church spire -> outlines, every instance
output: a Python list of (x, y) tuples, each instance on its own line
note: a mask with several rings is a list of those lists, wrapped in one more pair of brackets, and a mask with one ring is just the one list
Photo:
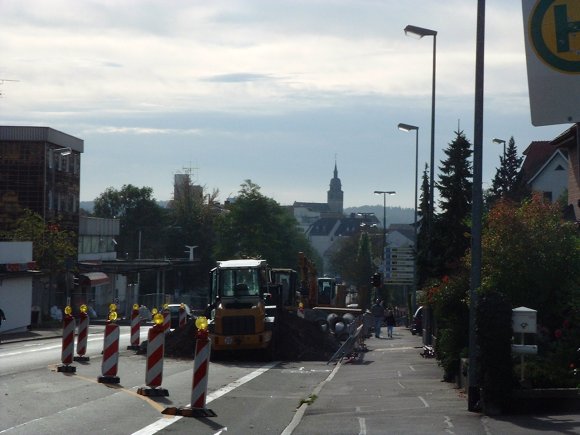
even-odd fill
[(338, 172), (337, 168), (336, 155), (335, 158), (335, 163), (333, 177), (330, 182), (330, 189), (327, 193), (327, 201), (330, 211), (341, 214), (343, 213), (343, 192), (341, 188), (341, 181), (338, 177)]

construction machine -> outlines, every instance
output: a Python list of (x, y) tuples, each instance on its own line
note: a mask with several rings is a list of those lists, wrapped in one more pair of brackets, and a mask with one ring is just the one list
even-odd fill
[(279, 286), (273, 283), (271, 269), (265, 260), (253, 259), (238, 260), (218, 261), (217, 265), (210, 273), (210, 300), (214, 301), (208, 306), (209, 324), (209, 332), (212, 342), (212, 349), (216, 351), (250, 349), (266, 349), (272, 344), (275, 321), (274, 311), (266, 304), (268, 300), (275, 300), (279, 298)]

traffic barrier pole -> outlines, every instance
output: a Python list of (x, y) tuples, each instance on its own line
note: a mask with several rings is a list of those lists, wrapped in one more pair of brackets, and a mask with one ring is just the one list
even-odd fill
[(62, 348), (61, 357), (61, 361), (63, 365), (57, 367), (57, 372), (76, 373), (76, 367), (71, 365), (73, 361), (74, 343), (75, 321), (71, 314), (73, 309), (69, 306), (66, 306), (64, 311), (63, 326)]
[(178, 408), (166, 408), (162, 413), (168, 415), (179, 415), (189, 417), (214, 417), (218, 415), (210, 409), (206, 408), (207, 387), (208, 381), (209, 360), (211, 348), (211, 344), (207, 330), (208, 322), (205, 317), (201, 316), (196, 319), (196, 326), (198, 330), (196, 334), (196, 339), (192, 389), (191, 402), (189, 406)]
[(184, 304), (182, 303), (179, 308), (179, 329), (184, 329), (187, 323), (187, 317)]
[(137, 393), (141, 395), (150, 396), (169, 396), (168, 389), (161, 388), (163, 373), (163, 364), (164, 354), (165, 334), (163, 326), (163, 316), (159, 313), (154, 316), (154, 321), (155, 325), (149, 329), (148, 334), (146, 369), (146, 384), (148, 388), (143, 387), (138, 389)]
[(127, 346), (127, 350), (136, 350), (134, 351), (140, 350), (140, 324), (141, 322), (139, 310), (139, 304), (134, 304), (132, 308), (131, 321), (131, 345)]
[(119, 339), (120, 333), (118, 325), (114, 323), (117, 318), (116, 308), (116, 304), (111, 304), (110, 307), (109, 320), (105, 327), (103, 351), (103, 357), (101, 369), (102, 375), (98, 377), (98, 383), (104, 383), (117, 384), (121, 381), (117, 376), (119, 348)]
[(80, 308), (81, 313), (80, 316), (80, 320), (78, 329), (77, 344), (77, 356), (74, 357), (74, 361), (82, 362), (86, 362), (90, 360), (89, 356), (85, 356), (87, 347), (88, 336), (89, 322), (89, 317), (87, 313), (88, 308), (84, 303)]
[(163, 313), (163, 329), (165, 333), (169, 332), (171, 324), (171, 316), (167, 304), (165, 304), (163, 308), (162, 315)]

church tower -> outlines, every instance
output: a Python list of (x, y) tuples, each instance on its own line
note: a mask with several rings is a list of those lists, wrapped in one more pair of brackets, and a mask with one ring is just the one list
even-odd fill
[(343, 192), (341, 188), (341, 181), (338, 177), (337, 165), (335, 160), (334, 175), (330, 182), (330, 188), (327, 193), (327, 202), (330, 212), (336, 213), (342, 215), (343, 213)]

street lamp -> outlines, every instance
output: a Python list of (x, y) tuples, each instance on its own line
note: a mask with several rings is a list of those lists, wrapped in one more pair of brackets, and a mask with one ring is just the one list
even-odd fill
[(492, 142), (495, 143), (499, 144), (503, 144), (503, 157), (505, 160), (506, 152), (506, 141), (498, 138), (493, 138)]
[(415, 262), (413, 272), (413, 284), (414, 288), (413, 297), (413, 307), (415, 307), (417, 286), (417, 254), (418, 249), (417, 244), (417, 225), (418, 191), (418, 135), (419, 127), (403, 123), (398, 123), (398, 129), (405, 132), (409, 132), (414, 130), (416, 134), (416, 142), (415, 165), (415, 177), (414, 220), (414, 234), (415, 256)]
[(382, 191), (376, 190), (375, 189), (374, 194), (381, 195), (382, 193), (384, 202), (383, 224), (383, 236), (382, 257), (383, 263), (384, 261), (385, 255), (386, 233), (386, 195), (393, 195), (397, 193), (394, 191)]
[(405, 35), (418, 37), (420, 39), (426, 36), (433, 36), (432, 77), (432, 87), (431, 132), (430, 166), (430, 197), (427, 223), (428, 227), (429, 245), (429, 258), (431, 253), (431, 247), (433, 226), (434, 202), (434, 179), (435, 129), (435, 100), (436, 56), (436, 39), (437, 31), (411, 25), (407, 25), (404, 29)]

